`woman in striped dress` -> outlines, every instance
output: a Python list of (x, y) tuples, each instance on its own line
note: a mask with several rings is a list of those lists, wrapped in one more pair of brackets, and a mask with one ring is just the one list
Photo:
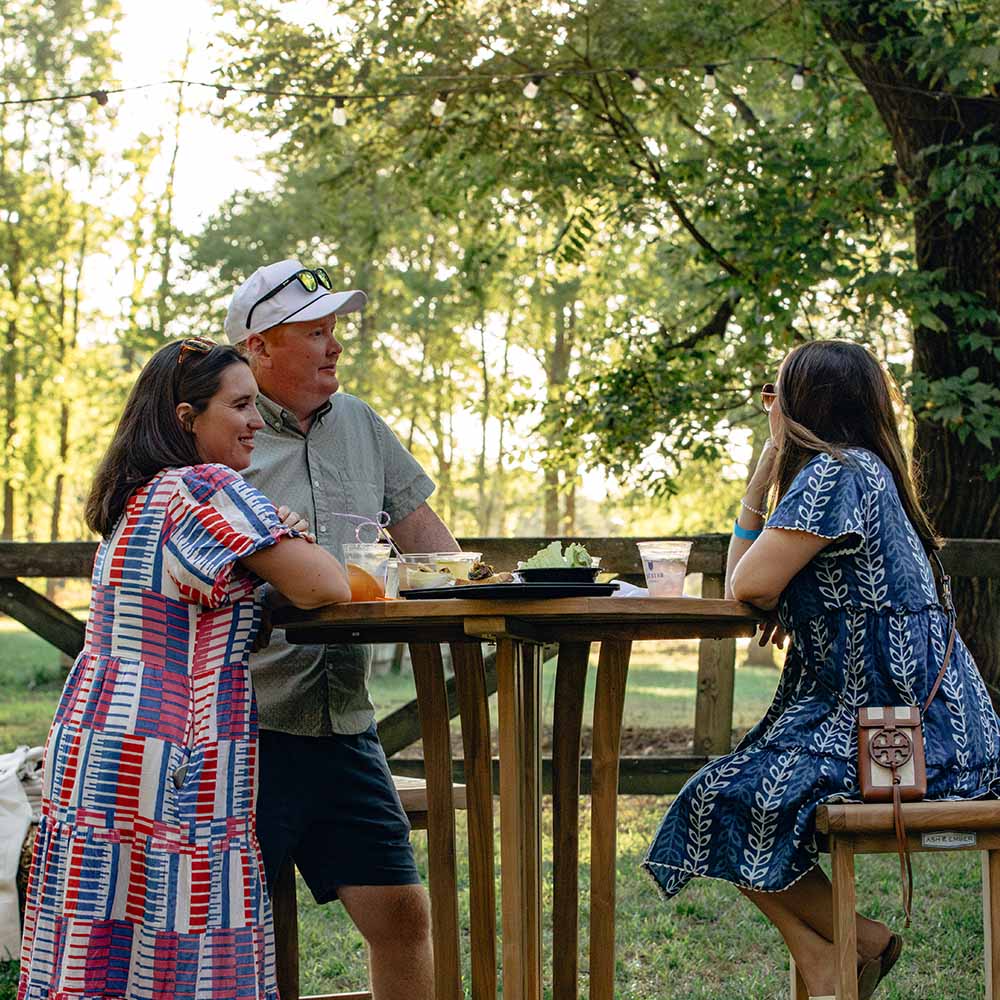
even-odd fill
[(235, 350), (197, 338), (168, 345), (155, 354), (139, 376), (93, 486), (87, 508), (88, 525), (104, 537), (96, 557), (84, 649), (71, 669), (46, 746), (44, 798), (25, 911), (19, 1000), (277, 1000), (270, 910), (255, 829), (257, 724), (247, 660), (261, 621), (254, 590), (265, 579), (301, 608), (350, 599), (341, 564), (313, 543), (300, 516), (275, 506), (237, 474), (249, 465), (255, 431), (263, 425), (255, 406), (257, 388), (248, 366)]

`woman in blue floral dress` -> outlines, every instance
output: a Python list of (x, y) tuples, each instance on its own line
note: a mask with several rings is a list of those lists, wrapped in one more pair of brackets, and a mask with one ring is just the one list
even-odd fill
[[(834, 993), (832, 887), (819, 865), (814, 831), (816, 806), (830, 798), (860, 799), (856, 762), (856, 718), (864, 705), (922, 705), (943, 663), (949, 626), (927, 555), (940, 545), (923, 511), (909, 473), (894, 414), (900, 396), (890, 377), (863, 346), (837, 341), (819, 341), (794, 349), (782, 364), (776, 386), (765, 387), (772, 436), (748, 488), (729, 551), (727, 595), (777, 612), (774, 641), (792, 640), (778, 688), (768, 712), (732, 752), (709, 763), (686, 784), (664, 818), (643, 864), (667, 898), (677, 894), (695, 875), (723, 879), (736, 885), (780, 930), (813, 996)], [(985, 686), (965, 645), (958, 636), (942, 685), (923, 722), (929, 799), (971, 799), (992, 794), (997, 783), (1000, 728)], [(886, 925), (857, 916), (860, 995), (868, 998), (899, 956), (902, 942)], [(773, 483), (778, 505), (764, 523), (765, 496)]]

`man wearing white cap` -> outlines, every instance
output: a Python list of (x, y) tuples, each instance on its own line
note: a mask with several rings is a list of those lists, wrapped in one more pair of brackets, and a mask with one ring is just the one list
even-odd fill
[[(431, 1000), (433, 987), (429, 905), (413, 860), (407, 819), (398, 801), (375, 728), (373, 707), (367, 691), (370, 646), (291, 646), (277, 629), (268, 648), (250, 660), (261, 728), (257, 827), (269, 885), (286, 859), (291, 856), (318, 903), (339, 898), (369, 945), (374, 1000)], [(337, 364), (343, 349), (334, 334), (337, 316), (361, 310), (368, 300), (361, 290), (334, 292), (327, 271), (287, 260), (259, 268), (234, 294), (225, 322), (226, 335), (249, 359), (260, 390), (257, 406), (266, 425), (256, 436), (253, 464), (244, 474), (261, 492), (310, 516), (317, 543), (341, 558), (341, 544), (355, 540), (356, 521), (336, 515), (375, 518), (380, 511), (388, 512), (393, 539), (401, 550), (437, 551), (458, 549), (453, 536), (426, 502), (435, 486), (379, 416), (363, 401), (338, 391)]]

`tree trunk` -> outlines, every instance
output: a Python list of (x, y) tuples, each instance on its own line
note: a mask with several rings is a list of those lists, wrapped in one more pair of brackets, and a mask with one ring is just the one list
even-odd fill
[(479, 306), (478, 328), (480, 337), (480, 362), (482, 382), (482, 400), (479, 408), (480, 422), (480, 444), (476, 470), (477, 486), (477, 524), (479, 533), (482, 537), (488, 535), (491, 518), (492, 498), (489, 494), (487, 459), (489, 419), (491, 412), (491, 382), (488, 364), (486, 341), (486, 321), (484, 304), (480, 299)]
[(546, 467), (543, 474), (544, 488), (544, 512), (543, 535), (548, 536), (555, 536), (560, 534), (559, 485), (559, 477), (558, 470), (553, 467)]
[[(976, 296), (984, 310), (1000, 311), (1000, 209), (981, 203), (973, 217), (956, 228), (944, 199), (932, 200), (928, 178), (935, 167), (958, 148), (979, 141), (1000, 142), (1000, 108), (994, 99), (959, 96), (944, 90), (948, 83), (924, 79), (908, 67), (906, 55), (917, 31), (905, 10), (887, 0), (867, 0), (822, 9), (823, 23), (870, 94), (886, 126), (901, 173), (915, 206), (914, 220), (917, 267), (933, 277), (942, 291)], [(958, 422), (947, 425), (929, 420), (931, 409), (918, 406), (915, 412), (916, 441), (915, 456), (921, 470), (926, 508), (938, 532), (945, 537), (1000, 538), (1000, 478), (988, 482), (983, 466), (996, 461), (996, 454), (970, 436), (964, 442), (957, 436)], [(1000, 364), (990, 351), (960, 345), (961, 334), (970, 332), (947, 306), (940, 304), (933, 310), (944, 327), (942, 333), (919, 325), (914, 332), (913, 372), (931, 382), (959, 375), (972, 366), (980, 370), (977, 381), (1000, 386)], [(1000, 579), (958, 579), (954, 586), (959, 628), (994, 696), (1000, 705)], [(994, 321), (975, 330), (998, 344), (1000, 326)]]
[[(496, 534), (503, 538), (506, 534), (506, 518), (507, 512), (505, 500), (506, 475), (504, 466), (506, 435), (509, 419), (505, 405), (501, 400), (500, 408), (497, 458), (490, 491), (490, 505), (491, 515), (495, 518)], [(508, 385), (510, 370), (510, 338), (511, 316), (507, 313), (504, 331), (504, 345), (503, 362), (499, 382), (502, 387)]]
[(14, 539), (15, 497), (13, 478), (15, 465), (15, 444), (17, 424), (17, 330), (13, 321), (8, 324), (6, 348), (4, 359), (5, 426), (4, 439), (4, 458), (6, 469), (3, 491), (3, 522), (0, 536), (1, 540), (9, 541)]
[[(546, 366), (547, 398), (551, 401), (561, 396), (568, 381), (575, 333), (575, 294), (578, 282), (571, 282), (558, 288), (553, 300), (554, 339), (550, 349), (546, 351)], [(547, 536), (560, 534), (561, 523), (560, 510), (560, 470), (551, 460), (552, 455), (560, 450), (564, 433), (563, 425), (547, 418), (543, 423), (547, 463), (544, 475), (544, 532)]]
[(569, 483), (565, 490), (565, 505), (563, 525), (563, 533), (568, 536), (574, 535), (576, 530), (576, 495), (577, 485), (576, 476), (568, 473)]
[[(1000, 538), (1000, 480), (988, 481), (983, 471), (985, 465), (996, 461), (996, 455), (970, 435), (963, 443), (951, 428), (918, 417), (916, 428), (916, 451), (923, 478), (926, 508), (938, 532), (945, 537)], [(997, 294), (997, 276), (1000, 272), (998, 218), (989, 230), (969, 227), (969, 231), (941, 233), (942, 221), (936, 221), (930, 212), (917, 212), (917, 254), (922, 270), (947, 269), (949, 289), (974, 290), (989, 295), (992, 309), (1000, 309), (1000, 298)], [(993, 692), (994, 700), (1000, 702), (1000, 580), (985, 578), (959, 578), (953, 582), (959, 630)], [(971, 352), (960, 347), (950, 325), (948, 334), (917, 328), (914, 340), (914, 370), (933, 380), (946, 378), (978, 366), (980, 381), (1000, 385), (999, 365), (981, 351)], [(992, 276), (983, 265), (992, 263)], [(1000, 339), (1000, 330), (996, 330), (993, 339)], [(943, 206), (938, 214), (943, 221)]]

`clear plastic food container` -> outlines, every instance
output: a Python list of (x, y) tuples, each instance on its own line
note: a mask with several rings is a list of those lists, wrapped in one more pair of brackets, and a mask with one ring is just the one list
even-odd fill
[(454, 585), (455, 576), (449, 569), (439, 563), (438, 553), (405, 553), (400, 556), (398, 566), (399, 590), (426, 589)]
[(469, 579), (469, 573), (472, 567), (482, 556), (482, 552), (472, 552), (454, 551), (452, 552), (441, 552), (435, 553), (437, 564), (440, 568), (447, 568), (455, 579)]

